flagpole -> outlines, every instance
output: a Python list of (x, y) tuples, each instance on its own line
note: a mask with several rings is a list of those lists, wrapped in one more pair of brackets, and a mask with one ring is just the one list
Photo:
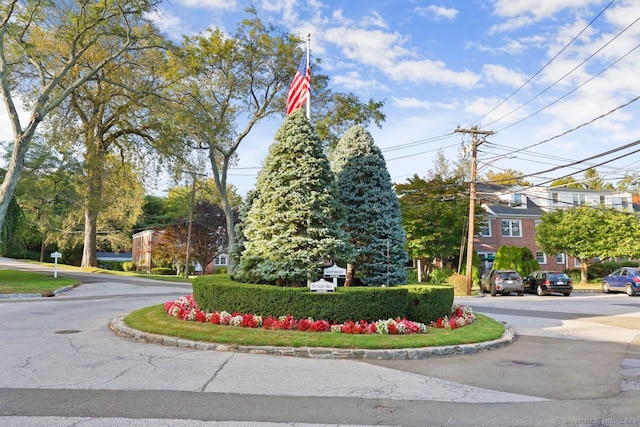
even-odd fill
[[(307, 37), (307, 42), (306, 51), (307, 55), (306, 66), (306, 70), (309, 70), (310, 64), (310, 32)], [(310, 108), (311, 94), (311, 90), (310, 87), (307, 95), (306, 112), (307, 119), (310, 120)]]

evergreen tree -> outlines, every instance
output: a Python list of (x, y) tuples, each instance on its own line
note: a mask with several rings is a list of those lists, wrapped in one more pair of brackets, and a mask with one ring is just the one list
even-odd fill
[(357, 254), (355, 262), (347, 267), (347, 286), (354, 275), (364, 283), (373, 286), (404, 284), (407, 278), (406, 267), (407, 258), (400, 206), (383, 157), (380, 150), (375, 144), (370, 133), (360, 126), (352, 126), (339, 141), (333, 154), (332, 167), (337, 180), (339, 199), (346, 211), (347, 229), (351, 237), (351, 242), (356, 248)]
[(317, 277), (320, 267), (327, 261), (344, 262), (353, 257), (353, 251), (348, 242), (349, 238), (344, 229), (344, 213), (337, 199), (337, 190), (334, 177), (322, 148), (322, 143), (301, 109), (288, 116), (276, 134), (262, 169), (257, 177), (256, 194), (248, 213), (243, 229), (246, 238), (241, 268), (252, 267), (252, 273), (260, 277), (261, 281), (286, 285), (298, 285)]

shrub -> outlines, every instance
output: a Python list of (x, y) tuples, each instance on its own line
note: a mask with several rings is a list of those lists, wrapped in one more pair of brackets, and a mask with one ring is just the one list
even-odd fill
[(133, 262), (124, 262), (122, 265), (123, 270), (126, 272), (136, 271), (136, 264)]
[(453, 288), (449, 286), (417, 285), (390, 287), (339, 287), (336, 293), (310, 292), (307, 287), (296, 288), (234, 282), (228, 275), (219, 274), (194, 278), (193, 285), (194, 298), (202, 310), (213, 311), (222, 310), (273, 316), (290, 315), (301, 318), (310, 318), (339, 322), (354, 320), (376, 321), (382, 319), (402, 317), (425, 324), (450, 314), (454, 295)]
[(433, 270), (430, 274), (430, 282), (438, 284), (442, 284), (447, 283), (447, 279), (455, 272), (451, 269), (445, 267), (443, 268), (437, 268)]
[(466, 295), (467, 293), (466, 279), (466, 275), (458, 274), (454, 274), (447, 279), (447, 283), (453, 286), (455, 295)]
[(532, 272), (540, 269), (539, 264), (533, 255), (530, 249), (526, 247), (508, 246), (501, 246), (497, 251), (493, 267), (494, 270), (505, 269), (516, 270), (522, 277), (526, 277)]
[(150, 273), (152, 274), (159, 275), (175, 275), (176, 271), (170, 268), (158, 267), (156, 267), (151, 269)]
[(406, 315), (407, 318), (414, 321), (428, 324), (429, 322), (434, 321), (438, 318), (450, 315), (453, 303), (454, 295), (453, 288), (449, 286), (419, 285), (411, 285), (403, 287), (408, 290), (408, 301)]
[(406, 287), (343, 287), (334, 292), (328, 293), (312, 292), (306, 287), (297, 288), (232, 282), (223, 275), (211, 275), (195, 278), (193, 282), (194, 299), (202, 310), (210, 311), (223, 310), (230, 312), (235, 311), (265, 316), (278, 316), (291, 315), (297, 318), (310, 318), (341, 322), (352, 320), (376, 321), (382, 319), (404, 317), (408, 300)]

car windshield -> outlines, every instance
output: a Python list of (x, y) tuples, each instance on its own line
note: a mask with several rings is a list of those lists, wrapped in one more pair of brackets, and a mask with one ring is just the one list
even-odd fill
[(548, 275), (548, 279), (554, 281), (562, 281), (571, 279), (565, 274), (563, 273), (559, 274), (550, 274)]

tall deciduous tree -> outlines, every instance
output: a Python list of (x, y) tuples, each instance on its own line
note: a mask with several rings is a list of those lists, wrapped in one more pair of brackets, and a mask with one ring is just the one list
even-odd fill
[(326, 262), (346, 262), (352, 260), (353, 250), (348, 241), (348, 235), (345, 231), (344, 213), (337, 199), (337, 191), (335, 179), (323, 150), (322, 143), (302, 110), (296, 110), (287, 117), (278, 131), (257, 179), (256, 193), (244, 224), (245, 250), (242, 256), (242, 267), (259, 276), (262, 281), (293, 285), (300, 284), (311, 278), (317, 277), (318, 269)]
[(516, 185), (527, 186), (531, 184), (529, 182), (522, 178), (523, 174), (522, 172), (512, 169), (506, 169), (499, 172), (488, 171), (481, 180), (483, 181), (500, 185)]
[(640, 243), (637, 238), (640, 231), (640, 220), (633, 215), (612, 209), (583, 207), (577, 207), (544, 213), (536, 230), (536, 242), (545, 253), (552, 254), (565, 253), (579, 260), (581, 269), (581, 281), (586, 284), (588, 263), (594, 258), (606, 258), (619, 256), (639, 257), (640, 253)]
[(346, 228), (357, 254), (354, 262), (348, 265), (345, 286), (351, 285), (355, 274), (364, 284), (374, 286), (404, 284), (407, 278), (406, 265), (408, 259), (405, 247), (405, 237), (399, 203), (396, 195), (380, 149), (376, 146), (370, 133), (360, 126), (352, 126), (338, 142), (332, 156), (331, 165), (337, 181), (339, 200), (346, 212)]
[[(176, 268), (178, 276), (187, 259), (187, 247), (189, 247), (189, 258), (198, 262), (203, 269), (219, 255), (226, 252), (227, 244), (226, 223), (223, 210), (218, 206), (207, 201), (202, 201), (195, 204), (190, 227), (188, 219), (182, 217), (173, 224), (164, 227), (160, 240), (154, 251), (154, 257), (159, 261), (173, 264)], [(189, 238), (189, 229), (191, 229), (191, 235)]]
[[(395, 188), (399, 198), (407, 244), (410, 255), (414, 258), (422, 258), (430, 261), (435, 258), (446, 259), (450, 257), (458, 256), (464, 232), (466, 228), (469, 206), (467, 186), (457, 177), (445, 179), (436, 177), (428, 181), (415, 175), (402, 184), (396, 184)], [(476, 214), (481, 214), (482, 210), (478, 206)]]
[[(161, 109), (155, 108), (160, 104), (154, 94), (159, 92), (162, 82), (159, 76), (159, 68), (162, 64), (161, 50), (148, 48), (123, 53), (118, 60), (105, 65), (95, 77), (75, 90), (52, 117), (51, 136), (78, 142), (79, 147), (74, 147), (83, 157), (83, 168), (81, 188), (84, 231), (82, 267), (96, 266), (97, 229), (100, 216), (112, 201), (105, 199), (104, 189), (107, 184), (106, 179), (116, 179), (120, 185), (127, 187), (139, 187), (139, 181), (143, 180), (143, 174), (133, 175), (134, 181), (131, 185), (121, 179), (131, 174), (110, 175), (107, 170), (108, 156), (115, 153), (126, 164), (120, 168), (133, 168), (140, 172), (153, 168), (149, 159), (157, 159), (157, 153), (170, 150), (155, 149), (160, 145), (160, 134), (163, 122)], [(150, 30), (145, 30), (148, 34), (147, 47), (163, 45), (161, 37)], [(121, 198), (117, 201), (121, 205), (131, 202), (131, 209), (140, 209), (140, 198)], [(100, 58), (108, 47), (97, 43), (90, 51)], [(60, 86), (67, 85), (73, 77), (60, 80)]]
[(234, 218), (227, 187), (228, 170), (235, 160), (237, 149), (256, 124), (267, 117), (282, 113), (284, 96), (295, 70), (295, 58), (300, 52), (299, 41), (289, 35), (280, 33), (275, 27), (265, 25), (255, 15), (255, 10), (250, 10), (254, 18), (242, 21), (234, 34), (230, 35), (219, 29), (187, 38), (171, 60), (172, 78), (179, 82), (169, 95), (178, 104), (176, 129), (193, 148), (207, 151), (221, 203), (226, 215), (229, 242), (232, 247), (235, 243)]
[(32, 142), (31, 148), (27, 153), (21, 178), (15, 192), (16, 198), (24, 212), (29, 233), (21, 233), (26, 245), (31, 249), (40, 248), (40, 261), (44, 261), (44, 255), (45, 249), (48, 244), (57, 242), (61, 236), (63, 222), (75, 202), (79, 198), (74, 178), (80, 175), (80, 166), (72, 154), (60, 152), (40, 138), (36, 137)]
[[(97, 76), (106, 65), (115, 61), (125, 52), (141, 48), (149, 36), (148, 27), (140, 27), (145, 15), (158, 4), (160, 0), (120, 0), (54, 1), (8, 0), (0, 4), (0, 90), (13, 132), (12, 155), (3, 181), (0, 185), (0, 224), (2, 224), (22, 170), (26, 153), (39, 124), (79, 87)], [(30, 110), (26, 121), (21, 120), (17, 100), (21, 96)], [(93, 47), (98, 45), (102, 46), (99, 55)], [(69, 83), (60, 84), (65, 78)]]

